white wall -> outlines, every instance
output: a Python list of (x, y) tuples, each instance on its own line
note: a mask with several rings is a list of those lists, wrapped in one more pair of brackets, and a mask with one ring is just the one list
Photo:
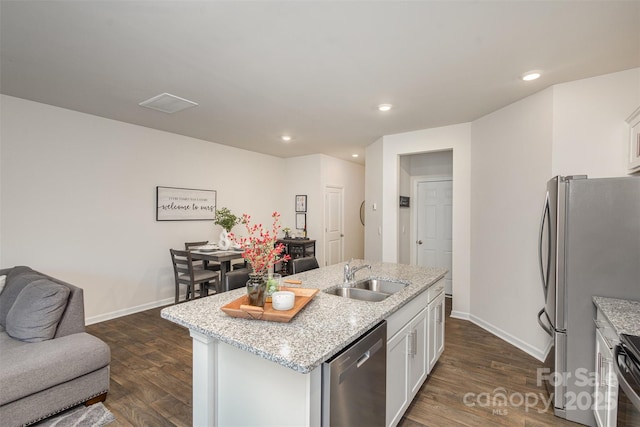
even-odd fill
[(382, 162), (383, 156), (383, 139), (381, 138), (366, 148), (365, 184), (365, 237), (364, 241), (365, 247), (364, 253), (365, 259), (373, 261), (383, 261), (382, 251), (383, 246), (382, 235), (383, 206), (382, 204), (383, 186)]
[(217, 239), (220, 228), (209, 221), (155, 222), (155, 189), (157, 185), (216, 190), (218, 207), (226, 206), (236, 213), (249, 212), (257, 221), (270, 222), (270, 212), (283, 208), (283, 197), (278, 190), (285, 185), (285, 178), (276, 173), (269, 173), (265, 180), (265, 171), (281, 171), (285, 163), (282, 159), (93, 116), (7, 96), (2, 96), (2, 242), (2, 266), (26, 265), (84, 288), (86, 317), (99, 319), (169, 301), (175, 296), (169, 248), (182, 248), (186, 240)]
[[(411, 208), (401, 208), (398, 212), (398, 262), (402, 264), (411, 264)], [(412, 155), (400, 156), (398, 186), (398, 192), (399, 196), (411, 197), (412, 193), (411, 184), (411, 173)], [(410, 199), (410, 204), (416, 201)]]
[[(556, 174), (587, 174), (593, 177), (626, 175), (628, 128), (625, 120), (640, 104), (640, 68), (554, 86), (468, 124), (386, 136), (367, 148), (366, 187), (367, 200), (383, 200), (381, 213), (366, 225), (365, 254), (379, 255), (385, 261), (395, 262), (398, 258), (397, 231), (398, 217), (397, 198), (400, 186), (398, 181), (399, 155), (453, 148), (454, 214), (454, 316), (468, 318), (541, 360), (549, 347), (549, 339), (537, 324), (536, 315), (543, 302), (537, 262), (537, 237), (543, 193), (547, 179)], [(382, 227), (382, 239), (374, 239), (377, 227)]]
[(471, 174), (471, 312), (473, 321), (537, 357), (542, 358), (549, 339), (536, 322), (536, 314), (544, 304), (538, 271), (537, 242), (542, 199), (546, 182), (551, 176), (553, 105), (553, 90), (550, 88), (472, 122)]
[[(399, 171), (400, 165), (399, 156), (413, 154), (453, 150), (453, 269), (452, 273), (455, 278), (453, 286), (453, 315), (464, 318), (469, 316), (470, 278), (469, 273), (470, 233), (470, 123), (450, 126), (386, 136), (367, 148), (366, 181), (366, 197), (368, 205), (365, 235), (365, 255), (369, 260), (370, 256), (380, 255), (383, 262), (398, 262), (398, 223)], [(372, 201), (378, 204), (379, 213), (370, 211)], [(381, 229), (381, 239), (376, 239), (377, 231)]]
[(536, 315), (543, 303), (537, 257), (537, 237), (542, 199), (546, 181), (553, 175), (585, 174), (594, 177), (626, 175), (628, 127), (624, 120), (640, 103), (640, 68), (554, 86), (475, 121), (472, 126), (472, 195), (471, 304), (472, 320), (538, 358), (543, 360), (551, 341), (537, 324)]
[[(364, 168), (356, 164), (321, 155), (283, 159), (89, 115), (3, 95), (1, 96), (0, 171), (0, 266), (27, 265), (85, 288), (85, 314), (89, 323), (172, 302), (174, 293), (173, 275), (168, 248), (183, 248), (184, 241), (217, 240), (221, 228), (208, 221), (155, 222), (155, 191), (156, 185), (217, 190), (217, 207), (229, 207), (235, 214), (249, 213), (255, 221), (271, 225), (271, 211), (282, 212), (282, 225), (294, 228), (295, 194), (308, 194), (308, 232), (311, 237), (322, 235), (324, 210), (324, 181), (342, 184), (349, 199), (345, 231), (352, 239), (346, 246), (349, 256), (362, 257), (362, 225), (353, 225), (352, 206), (362, 200)], [(239, 224), (233, 230), (241, 234), (244, 228)], [(317, 251), (324, 253), (320, 240)]]
[(308, 237), (316, 240), (316, 256), (320, 265), (325, 265), (324, 242), (324, 212), (325, 201), (324, 196), (326, 186), (335, 186), (343, 189), (344, 201), (344, 249), (343, 258), (347, 260), (351, 258), (364, 258), (364, 229), (359, 220), (359, 213), (360, 205), (364, 197), (364, 166), (320, 154), (286, 159), (286, 173), (287, 185), (282, 191), (287, 194), (285, 214), (283, 214), (284, 223), (294, 230), (295, 226), (295, 207), (294, 202), (296, 194), (307, 194), (307, 227)]
[(627, 172), (629, 127), (625, 120), (640, 104), (640, 68), (572, 82), (555, 86), (553, 112), (554, 117), (553, 140), (553, 154), (552, 171), (553, 175), (587, 174), (592, 177), (624, 176)]
[[(285, 186), (277, 190), (286, 195), (286, 202), (283, 211), (283, 226), (288, 226), (295, 233), (300, 233), (302, 230), (296, 230), (295, 211), (295, 195), (307, 195), (307, 234), (309, 238), (317, 240), (319, 235), (321, 234), (323, 213), (324, 207), (322, 185), (320, 177), (322, 173), (322, 163), (319, 155), (310, 155), (287, 159), (285, 161), (286, 166), (283, 172), (286, 178), (286, 182)], [(319, 252), (319, 242), (316, 242), (316, 252)]]

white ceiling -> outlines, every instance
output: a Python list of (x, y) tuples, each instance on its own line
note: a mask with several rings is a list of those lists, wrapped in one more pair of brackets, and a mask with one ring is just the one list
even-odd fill
[[(99, 1), (1, 1), (0, 12), (0, 87), (1, 93), (92, 114), (281, 157), (322, 153), (349, 160), (352, 153), (363, 155), (365, 147), (384, 135), (470, 121), (554, 84), (599, 75), (640, 66), (640, 1), (333, 1)], [(164, 91), (197, 102), (200, 106), (170, 115), (137, 106), (141, 102)], [(532, 69), (543, 70), (542, 79), (527, 83), (519, 80), (520, 74)], [(384, 114), (375, 110), (378, 103), (392, 103), (396, 108)], [(286, 132), (295, 138), (288, 144), (278, 138)]]

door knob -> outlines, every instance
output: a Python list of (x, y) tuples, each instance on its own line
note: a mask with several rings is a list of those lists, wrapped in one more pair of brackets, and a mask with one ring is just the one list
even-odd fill
[(340, 237), (344, 237), (344, 234), (340, 234)]
[(415, 242), (419, 245), (422, 245), (423, 243), (423, 241), (422, 240), (418, 240)]

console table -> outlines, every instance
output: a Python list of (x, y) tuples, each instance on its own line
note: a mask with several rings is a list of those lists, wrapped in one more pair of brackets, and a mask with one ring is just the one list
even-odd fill
[[(282, 243), (285, 248), (283, 252), (283, 255), (289, 254), (292, 260), (298, 258), (310, 256), (315, 256), (315, 244), (316, 240), (308, 239), (278, 239), (276, 244)], [(280, 272), (283, 276), (292, 274), (292, 262), (285, 262), (287, 263), (282, 263)]]

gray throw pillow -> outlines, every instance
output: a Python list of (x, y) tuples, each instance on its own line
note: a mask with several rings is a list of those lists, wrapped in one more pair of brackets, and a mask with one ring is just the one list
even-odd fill
[(0, 326), (6, 326), (6, 317), (10, 309), (13, 305), (17, 297), (26, 285), (36, 280), (45, 278), (45, 277), (28, 267), (22, 266), (18, 266), (11, 269), (8, 274), (7, 277), (4, 290), (0, 293)]
[(28, 284), (18, 295), (6, 318), (6, 331), (8, 335), (16, 339), (27, 342), (36, 342), (48, 340), (54, 337), (58, 324), (65, 309), (70, 292), (69, 288), (48, 279), (39, 279)]

